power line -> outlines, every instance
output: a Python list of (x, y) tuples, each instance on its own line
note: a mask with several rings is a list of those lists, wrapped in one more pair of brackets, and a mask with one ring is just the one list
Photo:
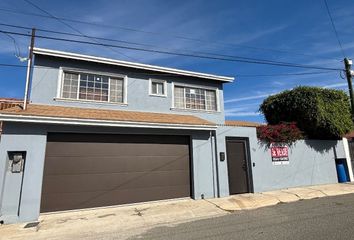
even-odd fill
[[(265, 48), (253, 46), (242, 44), (232, 43), (217, 41), (213, 41), (196, 38), (188, 37), (177, 35), (165, 33), (149, 31), (127, 27), (110, 25), (106, 24), (89, 22), (78, 20), (60, 17), (56, 17), (55, 19), (59, 19), (63, 21), (89, 25), (94, 26), (110, 28), (118, 29), (126, 31), (136, 32), (141, 33), (153, 35), (160, 35), (167, 36), (179, 39), (197, 42), (201, 43), (221, 45), (225, 46), (234, 47), (240, 48), (240, 47), (254, 50), (263, 51), (267, 51), (280, 53), (291, 54), (301, 56), (313, 57), (325, 59), (329, 60), (339, 61), (338, 59), (325, 57), (321, 56), (317, 56), (312, 54), (304, 53), (297, 52), (283, 49), (279, 49)], [(28, 12), (9, 9), (0, 8), (0, 12), (1, 11), (13, 14), (18, 14), (45, 18), (49, 18), (53, 19), (53, 17), (47, 16), (45, 15)]]
[[(112, 42), (116, 42), (134, 45), (144, 46), (149, 47), (155, 47), (157, 46), (153, 45), (141, 43), (134, 42), (121, 40), (116, 39), (99, 37), (91, 36), (87, 35), (88, 37), (100, 40), (108, 41)], [(56, 31), (47, 29), (37, 28), (36, 26), (36, 31), (50, 33), (56, 34), (63, 35), (78, 37), (84, 37), (80, 34), (77, 34), (59, 31)], [(30, 30), (33, 28), (29, 27), (21, 26), (17, 25), (2, 23), (0, 23), (0, 26), (22, 29), (26, 30)]]
[[(60, 22), (74, 31), (78, 33), (84, 37), (85, 37), (97, 43), (101, 43), (95, 39), (92, 38), (86, 35), (79, 30), (75, 28), (61, 19), (55, 16), (49, 12), (40, 7), (32, 2), (28, 0), (22, 0), (24, 1), (37, 9), (43, 12), (52, 18), (53, 18)], [(125, 54), (109, 47), (108, 48), (113, 51), (128, 58), (136, 61), (137, 60), (133, 58), (128, 56)]]
[(13, 64), (1, 63), (0, 62), (0, 66), (5, 67), (20, 67), (23, 68), (21, 67), (25, 68), (28, 66), (26, 65)]
[[(213, 56), (231, 58), (236, 58), (240, 59), (253, 60), (270, 62), (275, 63), (288, 64), (287, 62), (275, 61), (266, 59), (252, 58), (240, 56), (230, 55), (206, 52), (194, 51), (190, 51), (194, 54), (200, 54)], [(157, 46), (146, 44), (134, 43), (136, 42), (123, 41), (114, 39), (102, 38), (98, 38), (100, 39), (114, 42), (118, 42), (132, 45), (132, 44), (151, 47), (157, 47)], [(71, 36), (82, 37), (82, 35), (69, 33), (65, 32), (56, 31), (44, 29), (40, 29), (36, 28), (36, 30), (44, 32), (51, 33), (66, 35)], [(0, 25), (4, 26), (9, 27), (24, 29), (29, 30), (33, 28), (16, 25), (0, 23)], [(87, 36), (91, 38), (97, 38), (92, 36)], [(170, 50), (171, 52), (171, 49), (167, 49)]]
[[(170, 51), (150, 49), (135, 47), (118, 45), (97, 43), (77, 40), (62, 38), (51, 37), (39, 35), (35, 37), (39, 38), (51, 40), (61, 41), (84, 44), (100, 46), (106, 46), (116, 48), (127, 49), (131, 50), (148, 52), (164, 54), (171, 55), (189, 57), (205, 59), (218, 60), (222, 61), (237, 62), (257, 64), (278, 66), (300, 68), (314, 69), (321, 70), (325, 70), (340, 71), (343, 69), (323, 67), (310, 65), (297, 64), (295, 63), (281, 62), (271, 61), (262, 59), (239, 57), (232, 58), (213, 56), (192, 54), (188, 53), (174, 52)], [(31, 36), (28, 34), (0, 30), (0, 32), (23, 36)]]
[[(266, 59), (253, 58), (238, 56), (233, 55), (229, 55), (214, 53), (207, 52), (193, 51), (194, 54), (201, 54), (214, 56), (232, 58), (236, 58), (250, 60), (254, 60), (270, 62), (277, 63), (287, 64), (287, 62), (283, 62), (270, 60)], [(56, 31), (49, 30), (43, 29), (37, 29), (36, 27), (36, 30), (44, 32), (59, 34), (65, 35), (82, 37), (82, 35)], [(151, 47), (157, 47), (153, 45), (134, 43), (134, 42), (115, 40), (116, 39), (99, 38), (101, 39), (110, 41), (123, 43), (130, 44), (134, 44)], [(17, 28), (29, 30), (33, 28), (16, 25), (0, 23), (0, 25), (4, 26)], [(87, 36), (91, 38), (97, 38), (92, 36)]]
[[(311, 75), (324, 74), (332, 72), (333, 71), (322, 71), (318, 72), (311, 72), (291, 73), (285, 73), (265, 74), (239, 74), (233, 77), (245, 77), (249, 78), (256, 77), (264, 77), (283, 76), (292, 76), (307, 75)], [(8, 67), (21, 68), (25, 68), (28, 66), (24, 65), (16, 64), (0, 63), (0, 67)], [(146, 73), (140, 75), (162, 76), (175, 76), (174, 74), (164, 73), (154, 73), (152, 74)], [(47, 69), (51, 69), (50, 67), (42, 66), (34, 66), (31, 68)], [(138, 75), (141, 73), (135, 72), (131, 72), (127, 71), (126, 73), (129, 74), (133, 74)]]
[(337, 40), (342, 54), (345, 59), (346, 56), (344, 50), (342, 46), (342, 44), (339, 38), (339, 36), (336, 28), (331, 14), (330, 11), (327, 1), (328, 0), (324, 0), (324, 1), (327, 11), (329, 17), (335, 34)]
[(294, 76), (311, 75), (324, 74), (332, 72), (333, 71), (323, 71), (319, 72), (311, 72), (293, 73), (288, 73), (270, 74), (238, 74), (237, 77), (265, 77), (282, 76)]
[(5, 35), (12, 40), (12, 41), (14, 45), (14, 54), (16, 57), (20, 57), (21, 55), (20, 49), (18, 44), (17, 43), (15, 38), (9, 34), (7, 33), (2, 33)]

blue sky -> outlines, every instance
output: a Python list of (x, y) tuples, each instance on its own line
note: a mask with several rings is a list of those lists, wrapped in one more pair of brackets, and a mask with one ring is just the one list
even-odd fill
[[(56, 1), (30, 0), (55, 16), (96, 23), (98, 25), (92, 25), (67, 22), (87, 35), (109, 38), (154, 45), (159, 48), (174, 51), (197, 51), (273, 60), (335, 68), (342, 68), (342, 56), (323, 1), (294, 0), (257, 0), (181, 1), (143, 0), (115, 1), (108, 0), (82, 1)], [(100, 46), (93, 46), (36, 39), (36, 46), (132, 61), (237, 77), (236, 82), (225, 85), (224, 93), (226, 114), (228, 119), (263, 121), (263, 117), (257, 112), (259, 105), (265, 97), (271, 94), (300, 85), (319, 86), (347, 90), (346, 81), (340, 77), (339, 72), (251, 64), (210, 60), (158, 54), (119, 49), (113, 50)], [(354, 57), (354, 6), (351, 0), (327, 0), (347, 57)], [(25, 68), (0, 67), (0, 96), (22, 98), (25, 80)], [(6, 23), (76, 33), (68, 27), (54, 19), (43, 18), (0, 11), (0, 23)], [(22, 64), (14, 55), (14, 44), (8, 36), (0, 33), (0, 63)], [(45, 14), (22, 0), (1, 0), (0, 8), (39, 14)], [(14, 36), (23, 56), (27, 55), (29, 38)], [(321, 74), (293, 76), (244, 76), (251, 75), (283, 74), (312, 72), (322, 72)], [(102, 24), (142, 30), (146, 32), (130, 31), (117, 28), (98, 26)], [(0, 26), (2, 30), (18, 30)], [(202, 41), (188, 40), (182, 37), (204, 40)]]

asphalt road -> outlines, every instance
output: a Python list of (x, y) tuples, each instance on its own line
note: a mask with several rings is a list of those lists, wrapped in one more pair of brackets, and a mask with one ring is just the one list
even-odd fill
[(129, 240), (140, 239), (168, 240), (207, 239), (218, 239), (223, 240), (240, 239), (244, 240), (253, 239), (272, 240), (276, 239), (305, 240), (329, 239), (354, 240), (354, 194), (346, 195), (301, 201), (292, 203), (283, 204), (279, 204), (275, 206), (246, 211), (240, 211), (221, 217), (186, 223), (171, 227), (160, 227), (154, 228), (140, 235), (134, 236)]

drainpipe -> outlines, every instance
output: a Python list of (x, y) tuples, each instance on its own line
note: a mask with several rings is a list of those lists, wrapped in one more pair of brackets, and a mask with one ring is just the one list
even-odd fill
[(212, 170), (212, 175), (213, 195), (214, 199), (216, 196), (216, 179), (215, 181), (216, 175), (215, 177), (216, 173), (215, 163), (216, 161), (214, 151), (213, 136), (212, 130), (210, 131), (209, 132), (210, 146), (211, 150)]
[[(219, 177), (218, 159), (218, 155), (217, 140), (216, 130), (211, 131), (212, 144), (215, 146), (211, 146), (214, 148), (215, 168), (216, 182), (216, 188), (217, 192), (216, 197), (220, 197)], [(214, 185), (215, 187), (215, 184)]]

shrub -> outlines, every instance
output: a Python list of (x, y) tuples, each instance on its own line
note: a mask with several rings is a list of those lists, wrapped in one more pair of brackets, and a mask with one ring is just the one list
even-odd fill
[(264, 100), (260, 107), (260, 111), (263, 113), (267, 122), (272, 125), (278, 124), (282, 122), (296, 122), (298, 127), (308, 138), (317, 139), (339, 139), (345, 134), (352, 130), (353, 124), (351, 117), (349, 99), (345, 92), (340, 90), (333, 90), (314, 87), (298, 87), (292, 90), (288, 90), (278, 94), (271, 96)]
[(295, 122), (290, 122), (292, 123), (282, 123), (275, 125), (265, 125), (257, 127), (257, 136), (261, 142), (265, 143), (268, 147), (273, 143), (277, 143), (283, 145), (291, 145), (298, 140), (303, 138), (303, 137), (302, 133), (298, 127), (297, 127)]

